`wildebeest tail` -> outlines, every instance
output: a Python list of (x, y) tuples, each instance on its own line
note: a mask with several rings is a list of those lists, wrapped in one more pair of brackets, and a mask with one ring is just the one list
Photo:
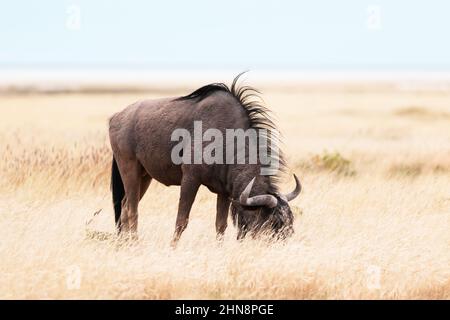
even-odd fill
[(112, 197), (115, 215), (115, 221), (118, 232), (120, 232), (121, 228), (121, 224), (120, 220), (122, 207), (122, 201), (125, 195), (125, 192), (123, 182), (115, 159), (113, 156), (112, 164), (111, 181), (111, 185)]

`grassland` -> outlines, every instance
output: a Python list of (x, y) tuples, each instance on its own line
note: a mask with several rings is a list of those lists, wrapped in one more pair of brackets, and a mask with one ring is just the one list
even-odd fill
[[(274, 111), (284, 137), (284, 148), (291, 170), (301, 178), (305, 190), (292, 204), (296, 216), (294, 237), (286, 243), (269, 244), (257, 240), (235, 241), (236, 231), (230, 222), (223, 245), (219, 247), (215, 241), (215, 196), (203, 188), (198, 195), (192, 211), (189, 225), (176, 249), (172, 250), (169, 245), (175, 222), (179, 189), (153, 183), (140, 205), (139, 242), (124, 246), (111, 239), (100, 239), (99, 232), (109, 233), (114, 230), (109, 184), (111, 154), (107, 137), (107, 119), (112, 113), (137, 100), (175, 94), (162, 92), (31, 94), (17, 93), (0, 95), (0, 258), (0, 298), (122, 298), (137, 299), (180, 298), (331, 299), (340, 298), (373, 299), (450, 298), (450, 97), (448, 92), (432, 91), (400, 90), (394, 86), (361, 85), (356, 88), (343, 86), (308, 86), (292, 84), (288, 87), (267, 86), (262, 88), (265, 101)], [(290, 190), (293, 186), (293, 180), (287, 178), (281, 189)]]

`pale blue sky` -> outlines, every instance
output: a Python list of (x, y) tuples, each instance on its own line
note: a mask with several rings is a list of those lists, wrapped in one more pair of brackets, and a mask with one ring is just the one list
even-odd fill
[[(201, 0), (179, 1), (88, 0), (60, 1), (0, 0), (0, 67), (45, 67), (163, 68), (177, 69), (182, 68), (293, 69), (311, 69), (328, 70), (341, 69), (450, 70), (450, 2), (442, 0), (412, 1), (388, 0), (378, 1), (354, 0), (332, 1), (317, 0), (313, 1), (239, 1), (235, 0), (211, 1)], [(74, 16), (73, 5), (80, 9), (80, 30), (66, 27)], [(379, 9), (379, 19), (367, 11), (371, 5)], [(368, 26), (373, 19), (380, 21), (380, 28)]]

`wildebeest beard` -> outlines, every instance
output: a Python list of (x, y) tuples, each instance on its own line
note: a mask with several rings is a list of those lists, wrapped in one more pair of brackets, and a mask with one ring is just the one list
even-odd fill
[(277, 206), (271, 208), (263, 206), (243, 206), (237, 203), (233, 203), (231, 206), (231, 211), (233, 223), (238, 229), (238, 239), (243, 239), (248, 234), (254, 238), (260, 235), (264, 235), (274, 239), (281, 240), (289, 238), (294, 233), (293, 224), (293, 215), (289, 206), (285, 200), (277, 196), (278, 202)]

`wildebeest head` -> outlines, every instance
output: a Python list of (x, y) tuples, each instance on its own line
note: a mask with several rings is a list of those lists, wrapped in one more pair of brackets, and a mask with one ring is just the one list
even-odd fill
[(267, 233), (279, 239), (285, 239), (293, 234), (293, 215), (290, 207), (288, 203), (299, 195), (301, 191), (301, 185), (298, 178), (294, 175), (296, 183), (295, 190), (288, 194), (284, 195), (279, 193), (258, 195), (250, 197), (250, 194), (255, 178), (252, 179), (241, 194), (238, 201), (233, 201), (232, 206), (232, 213), (233, 219), (238, 228), (238, 238), (242, 240), (248, 232), (254, 236), (261, 233)]

